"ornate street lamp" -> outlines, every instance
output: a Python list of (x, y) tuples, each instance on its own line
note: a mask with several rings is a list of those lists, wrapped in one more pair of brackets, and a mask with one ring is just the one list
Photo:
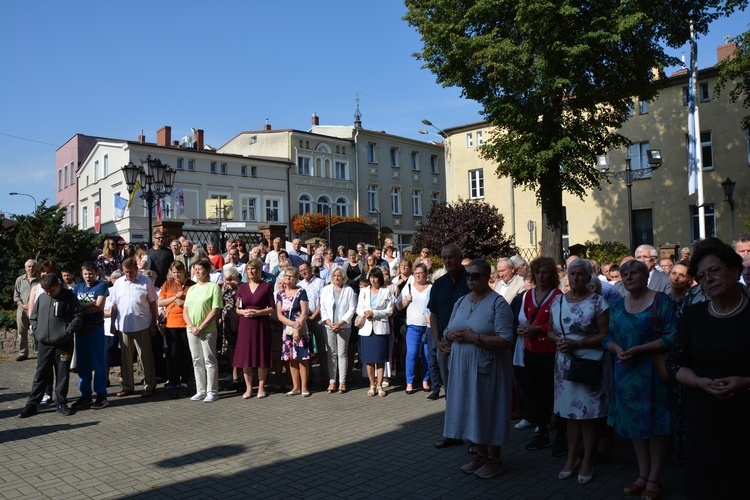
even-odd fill
[(132, 194), (137, 183), (140, 185), (141, 193), (139, 197), (144, 200), (148, 210), (148, 242), (150, 245), (152, 238), (152, 211), (160, 200), (170, 195), (173, 187), (176, 173), (171, 167), (162, 163), (158, 158), (152, 159), (149, 154), (145, 160), (141, 160), (141, 166), (136, 165), (131, 161), (122, 167), (128, 192)]
[(630, 157), (626, 158), (626, 165), (624, 171), (610, 171), (610, 161), (608, 156), (604, 155), (597, 157), (597, 164), (603, 176), (608, 178), (612, 177), (624, 180), (627, 188), (627, 204), (630, 253), (633, 254), (635, 248), (635, 244), (633, 226), (632, 201), (632, 190), (633, 180), (642, 178), (647, 174), (659, 168), (662, 164), (662, 158), (660, 150), (647, 150), (647, 157), (648, 166), (634, 171), (632, 170)]

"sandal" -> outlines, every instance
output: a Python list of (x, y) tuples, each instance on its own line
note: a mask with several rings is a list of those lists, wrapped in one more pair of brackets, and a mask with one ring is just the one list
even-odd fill
[(347, 390), (345, 383), (341, 383), (340, 382), (338, 394), (344, 394), (348, 391)]
[(449, 438), (442, 438), (435, 442), (435, 448), (440, 449), (463, 444), (463, 440), (459, 439)]
[(623, 491), (625, 496), (637, 496), (641, 494), (645, 490), (647, 483), (647, 479), (639, 475), (638, 479), (645, 481), (643, 485), (636, 484), (635, 482), (627, 486)]
[(646, 487), (641, 494), (641, 499), (658, 500), (661, 498), (662, 493), (661, 488), (658, 482), (648, 480), (646, 485), (655, 485), (660, 489), (658, 490), (650, 489)]
[(478, 454), (478, 450), (475, 444), (470, 444), (467, 449), (468, 454), (472, 454), (473, 455)]
[(372, 397), (376, 396), (375, 395), (375, 386), (370, 386), (370, 388), (368, 392), (367, 391), (367, 396)]
[(329, 394), (336, 392), (336, 387), (335, 383), (332, 383), (331, 385), (330, 383), (326, 391)]

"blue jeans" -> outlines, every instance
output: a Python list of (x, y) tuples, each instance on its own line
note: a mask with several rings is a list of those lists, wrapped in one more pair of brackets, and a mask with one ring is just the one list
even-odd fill
[(417, 361), (421, 359), (422, 375), (422, 381), (426, 382), (430, 380), (430, 374), (428, 357), (428, 348), (426, 343), (422, 343), (422, 337), (426, 330), (426, 326), (407, 325), (406, 330), (406, 364), (405, 368), (407, 384), (413, 384), (414, 380)]
[(108, 370), (106, 363), (106, 345), (104, 331), (104, 325), (100, 324), (88, 335), (75, 334), (75, 347), (77, 359), (77, 363), (76, 370), (80, 378), (79, 385), (79, 390), (83, 397), (92, 397), (92, 370), (94, 374), (93, 379), (93, 389), (97, 396), (107, 398)]

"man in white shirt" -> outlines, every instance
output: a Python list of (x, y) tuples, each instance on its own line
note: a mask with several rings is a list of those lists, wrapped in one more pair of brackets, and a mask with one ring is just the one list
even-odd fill
[(153, 354), (151, 346), (151, 337), (158, 332), (156, 322), (158, 317), (157, 306), (157, 293), (149, 278), (139, 272), (135, 259), (129, 258), (123, 261), (123, 277), (115, 281), (110, 291), (112, 305), (110, 332), (120, 337), (122, 345), (122, 366), (123, 390), (117, 393), (118, 397), (130, 395), (134, 392), (133, 357), (133, 348), (137, 349), (143, 366), (145, 381), (144, 391), (141, 397), (152, 397), (155, 393), (155, 371)]
[(515, 268), (510, 258), (500, 258), (497, 262), (498, 280), (493, 289), (507, 301), (509, 305), (517, 295), (525, 290), (524, 279), (515, 273)]
[(236, 269), (240, 275), (243, 282), (246, 278), (245, 273), (245, 264), (239, 261), (239, 251), (236, 247), (230, 249), (227, 254), (227, 261), (222, 270), (232, 267)]
[(277, 237), (272, 240), (272, 249), (266, 254), (265, 261), (269, 271), (271, 271), (278, 266), (279, 262), (279, 252), (281, 249), (281, 237)]
[(326, 341), (326, 334), (325, 327), (319, 323), (321, 310), (320, 305), (320, 296), (325, 283), (322, 279), (314, 275), (309, 262), (303, 262), (299, 267), (300, 279), (298, 286), (306, 291), (308, 299), (308, 327), (312, 335), (314, 335), (318, 351), (318, 359), (320, 367), (321, 385), (327, 388), (329, 380), (327, 364)]

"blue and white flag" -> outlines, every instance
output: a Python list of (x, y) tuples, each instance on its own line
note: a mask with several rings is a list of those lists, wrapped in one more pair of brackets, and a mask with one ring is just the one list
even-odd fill
[(124, 217), (124, 213), (127, 207), (128, 203), (128, 199), (122, 197), (117, 194), (114, 194), (114, 220), (120, 220)]

